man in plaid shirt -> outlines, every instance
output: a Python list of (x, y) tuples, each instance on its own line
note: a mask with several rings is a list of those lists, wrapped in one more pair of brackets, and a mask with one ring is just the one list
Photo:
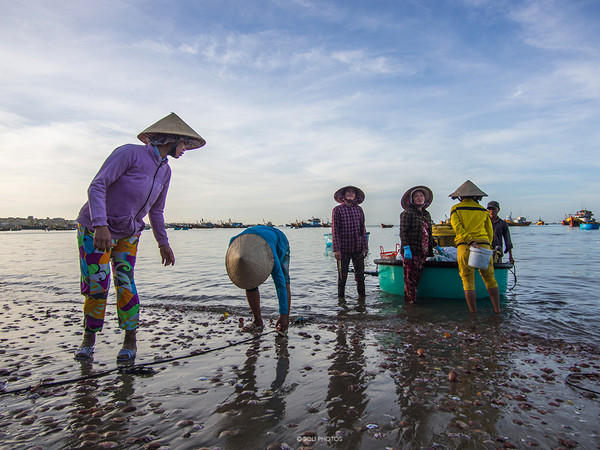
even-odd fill
[(333, 249), (338, 268), (338, 298), (345, 298), (345, 287), (348, 274), (349, 264), (352, 259), (359, 299), (365, 298), (364, 259), (368, 252), (368, 244), (364, 213), (359, 204), (363, 202), (365, 197), (363, 191), (353, 186), (347, 186), (338, 190), (334, 195), (334, 199), (341, 204), (335, 207), (332, 212), (332, 223)]

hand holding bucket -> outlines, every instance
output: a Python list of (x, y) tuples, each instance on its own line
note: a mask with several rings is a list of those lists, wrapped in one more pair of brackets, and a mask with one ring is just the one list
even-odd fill
[(493, 251), (485, 248), (479, 247), (469, 246), (469, 254), (468, 265), (474, 268), (482, 270), (487, 268), (489, 266)]

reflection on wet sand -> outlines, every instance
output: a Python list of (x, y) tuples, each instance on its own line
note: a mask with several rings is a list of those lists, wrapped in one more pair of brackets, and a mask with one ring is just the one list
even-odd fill
[[(69, 426), (74, 433), (71, 437), (69, 447), (92, 447), (98, 445), (100, 441), (107, 445), (129, 434), (128, 421), (128, 416), (137, 410), (132, 404), (135, 392), (134, 386), (135, 376), (127, 373), (121, 372), (107, 378), (94, 378), (93, 363), (88, 361), (81, 361), (81, 377), (91, 377), (76, 383), (73, 387), (75, 392), (72, 404), (71, 420)], [(102, 402), (100, 397), (105, 397)]]
[[(260, 386), (265, 377), (264, 363), (259, 365), (259, 358), (262, 352), (270, 351), (272, 347), (261, 339), (255, 340), (246, 351), (246, 359), (242, 367), (233, 366), (235, 377), (235, 388), (231, 398), (220, 404), (214, 412), (222, 416), (215, 431), (215, 435), (222, 437), (227, 437), (227, 444), (233, 448), (259, 448), (264, 438), (264, 430), (277, 428), (284, 418), (286, 409), (286, 396), (293, 390), (294, 386), (286, 387), (285, 382), (290, 366), (288, 346), (288, 337), (276, 336), (274, 342), (276, 361), (274, 378), (267, 389), (261, 390)], [(262, 380), (257, 380), (257, 373), (263, 376)]]
[(378, 334), (379, 348), (386, 361), (379, 365), (388, 372), (396, 385), (396, 395), (399, 408), (397, 444), (401, 446), (425, 445), (433, 443), (454, 448), (466, 445), (488, 445), (500, 432), (498, 425), (500, 414), (498, 405), (504, 405), (501, 379), (505, 379), (507, 367), (511, 364), (511, 354), (505, 350), (510, 348), (503, 345), (500, 330), (500, 320), (494, 318), (491, 323), (481, 324), (475, 317), (468, 318), (460, 327), (445, 331), (441, 328), (411, 320), (410, 314), (394, 333), (387, 332)]
[[(292, 327), (288, 339), (275, 338), (274, 331), (246, 342), (247, 335), (238, 331), (238, 317), (225, 317), (221, 314), (182, 312), (176, 321), (164, 320), (164, 308), (147, 311), (150, 318), (158, 321), (145, 331), (158, 339), (142, 339), (140, 363), (157, 362), (155, 375), (116, 372), (113, 352), (98, 352), (94, 363), (74, 362), (73, 351), (78, 339), (66, 347), (60, 334), (48, 333), (58, 345), (51, 346), (31, 334), (32, 330), (59, 329), (66, 313), (58, 309), (32, 328), (23, 314), (31, 310), (30, 302), (13, 302), (3, 307), (4, 329), (0, 381), (9, 386), (0, 396), (0, 445), (9, 448), (161, 448), (261, 448), (300, 447), (352, 449), (391, 448), (494, 448), (500, 447), (597, 448), (598, 387), (588, 377), (590, 393), (564, 383), (567, 375), (597, 374), (600, 369), (600, 352), (595, 344), (574, 344), (514, 331), (512, 319), (480, 313), (477, 320), (422, 305), (393, 314), (379, 314), (377, 307), (349, 300), (335, 318), (305, 321)], [(194, 356), (183, 361), (160, 362), (168, 343), (179, 356)], [(173, 337), (192, 337), (195, 348), (208, 349), (207, 339), (214, 351), (198, 353)], [(104, 333), (104, 349), (121, 344), (118, 333)], [(67, 383), (49, 387), (37, 386), (41, 379), (55, 379)], [(451, 371), (457, 373), (453, 382), (448, 378)], [(21, 391), (28, 384), (35, 389)]]
[[(356, 427), (362, 418), (368, 403), (366, 392), (367, 381), (365, 375), (365, 368), (366, 364), (364, 351), (365, 341), (364, 343), (365, 333), (361, 326), (356, 326), (344, 324), (337, 324), (334, 352), (331, 356), (333, 361), (329, 368), (330, 379), (327, 389), (327, 410), (329, 417), (329, 425), (326, 435), (341, 438), (339, 442), (344, 444), (344, 448), (355, 448), (360, 447), (361, 436)], [(352, 447), (348, 447), (348, 443), (352, 443)]]
[[(69, 428), (73, 430), (75, 434), (74, 438), (70, 443), (75, 447), (86, 441), (89, 443), (98, 440), (100, 436), (98, 432), (102, 425), (100, 402), (98, 398), (99, 380), (93, 378), (84, 383), (79, 383), (73, 386), (74, 393), (72, 404), (73, 408), (70, 417), (70, 421)], [(93, 369), (92, 362), (86, 361), (80, 362), (81, 368), (81, 377), (87, 377), (93, 373)]]

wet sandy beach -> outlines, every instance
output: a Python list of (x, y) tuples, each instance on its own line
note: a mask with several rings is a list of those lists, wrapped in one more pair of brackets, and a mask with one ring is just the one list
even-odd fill
[(0, 339), (0, 445), (4, 448), (51, 449), (74, 448), (232, 448), (437, 448), (600, 448), (600, 384), (600, 353), (598, 347), (549, 340), (511, 331), (502, 318), (480, 313), (479, 319), (435, 324), (405, 315), (386, 320), (341, 314), (324, 322), (299, 320), (290, 328), (287, 338), (278, 337), (269, 326), (255, 339), (238, 328), (239, 314), (216, 311), (143, 306), (136, 366), (118, 369), (115, 359), (122, 338), (110, 305), (104, 331), (99, 336), (93, 362), (74, 361), (73, 352), (81, 339), (80, 310), (76, 305), (16, 300), (1, 304)]

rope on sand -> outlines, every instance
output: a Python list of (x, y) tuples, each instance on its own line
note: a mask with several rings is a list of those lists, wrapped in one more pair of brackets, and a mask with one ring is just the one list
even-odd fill
[(593, 379), (596, 381), (600, 381), (600, 374), (596, 373), (570, 373), (566, 378), (566, 383), (571, 386), (577, 389), (585, 390), (585, 391), (600, 395), (600, 392), (580, 386), (575, 382), (571, 382), (571, 378), (580, 380), (585, 378), (586, 379)]
[(272, 330), (240, 341), (232, 342), (223, 346), (200, 351), (196, 350), (186, 355), (156, 360), (150, 362), (131, 365), (123, 365), (104, 371), (76, 378), (45, 383), (41, 382), (36, 385), (32, 385), (27, 387), (6, 391), (0, 388), (0, 396), (11, 394), (17, 394), (25, 392), (35, 392), (40, 389), (49, 388), (74, 383), (85, 380), (103, 377), (115, 372), (137, 375), (150, 375), (157, 372), (149, 366), (199, 356), (212, 352), (225, 349), (255, 340), (264, 336), (277, 332), (279, 330)]

